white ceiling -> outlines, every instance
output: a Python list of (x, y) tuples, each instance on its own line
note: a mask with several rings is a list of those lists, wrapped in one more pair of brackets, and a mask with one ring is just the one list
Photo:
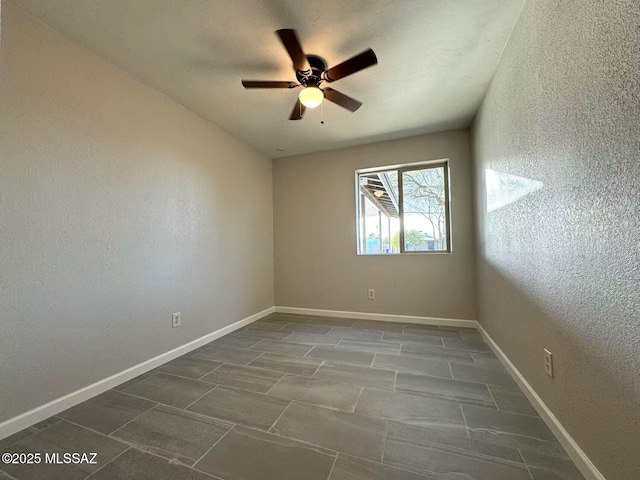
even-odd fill
[[(156, 88), (213, 123), (273, 158), (386, 140), (470, 125), (525, 0), (88, 0), (10, 0), (19, 7)], [(320, 124), (321, 109), (307, 110), (302, 121), (287, 120), (300, 90), (244, 90), (240, 79), (296, 80), (290, 60), (273, 31), (282, 28), (297, 29), (305, 53), (323, 56), (330, 67), (370, 47), (376, 52), (380, 64), (333, 83), (331, 87), (357, 99), (365, 104), (353, 114), (327, 101), (323, 105), (324, 126)]]

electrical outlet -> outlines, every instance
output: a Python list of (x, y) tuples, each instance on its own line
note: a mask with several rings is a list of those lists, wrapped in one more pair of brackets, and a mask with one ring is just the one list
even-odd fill
[(545, 373), (551, 378), (555, 377), (554, 376), (553, 369), (553, 361), (552, 354), (549, 350), (545, 349), (544, 350), (544, 363)]
[(181, 326), (181, 313), (179, 312), (175, 312), (177, 313), (173, 313), (172, 318), (172, 328), (176, 328)]
[(373, 289), (368, 289), (368, 299), (375, 299), (375, 290)]

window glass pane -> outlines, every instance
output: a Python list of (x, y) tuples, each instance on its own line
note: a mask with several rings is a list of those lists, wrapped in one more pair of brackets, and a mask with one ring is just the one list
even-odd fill
[(365, 253), (381, 253), (381, 237), (379, 229), (379, 217), (380, 211), (369, 199), (365, 197), (365, 212), (364, 221), (365, 247)]
[(437, 167), (406, 171), (402, 173), (402, 182), (404, 221), (404, 238), (406, 251), (438, 251), (447, 250), (446, 205), (445, 182), (445, 167)]
[(391, 190), (393, 198), (396, 199), (399, 197), (398, 184), (398, 172), (396, 170), (385, 172), (381, 178), (387, 180)]
[(399, 233), (398, 178), (397, 171), (387, 171), (359, 175), (359, 233), (360, 242), (358, 251), (362, 254), (380, 254), (399, 253)]

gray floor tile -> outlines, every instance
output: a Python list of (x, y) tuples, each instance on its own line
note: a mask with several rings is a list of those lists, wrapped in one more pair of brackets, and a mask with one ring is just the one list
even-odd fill
[(161, 373), (157, 374), (131, 386), (125, 392), (157, 402), (180, 408), (184, 408), (199, 398), (214, 387), (212, 385), (194, 380)]
[(238, 332), (237, 336), (244, 337), (258, 338), (262, 340), (281, 340), (287, 337), (290, 332), (280, 331), (256, 330), (257, 329), (252, 330), (249, 329)]
[(220, 347), (215, 345), (200, 352), (196, 356), (199, 358), (203, 358), (209, 360), (213, 360), (226, 363), (232, 363), (241, 365), (245, 365), (256, 359), (261, 353), (257, 351), (228, 347)]
[(313, 375), (314, 373), (322, 363), (322, 360), (315, 360), (306, 358), (277, 354), (265, 353), (249, 364), (252, 366), (290, 374), (309, 376)]
[(426, 359), (422, 357), (402, 354), (396, 355), (376, 354), (373, 363), (373, 367), (401, 372), (433, 376), (451, 379), (451, 374), (448, 362), (436, 360)]
[(469, 429), (474, 430), (488, 430), (503, 433), (511, 433), (515, 435), (521, 435), (548, 440), (555, 440), (555, 437), (541, 418), (499, 411), (491, 409), (469, 406), (462, 406)]
[(20, 431), (10, 436), (0, 440), (0, 451), (4, 451), (13, 445), (24, 439), (33, 435), (38, 432), (36, 430), (29, 428)]
[(197, 353), (210, 347), (214, 345), (215, 340), (214, 340), (192, 350), (184, 354), (183, 356), (193, 356)]
[(452, 430), (466, 434), (466, 428), (459, 404), (435, 399), (431, 399), (414, 395), (364, 388), (358, 401), (355, 413), (372, 417), (380, 417), (404, 423), (448, 431)]
[(473, 340), (467, 340), (452, 338), (443, 338), (445, 348), (455, 349), (468, 351), (475, 352), (491, 352), (490, 348), (487, 344), (480, 340), (475, 339)]
[(384, 342), (400, 344), (403, 343), (414, 343), (425, 344), (436, 347), (443, 347), (443, 339), (440, 337), (413, 334), (393, 333), (384, 333), (382, 340)]
[(89, 478), (91, 480), (209, 480), (214, 480), (211, 476), (194, 470), (182, 465), (178, 465), (171, 461), (139, 450), (134, 448), (131, 448)]
[(285, 374), (260, 368), (230, 364), (225, 364), (212, 372), (200, 380), (205, 382), (253, 391), (265, 393), (275, 385)]
[(472, 352), (471, 355), (473, 357), (475, 365), (479, 367), (496, 369), (502, 371), (506, 370), (505, 368), (497, 357), (493, 353), (489, 352)]
[(427, 477), (411, 472), (368, 460), (340, 453), (338, 457), (329, 480), (434, 480), (431, 476)]
[(134, 378), (133, 379), (123, 383), (113, 388), (113, 390), (120, 390), (118, 391), (124, 390), (129, 387), (145, 379), (155, 375), (157, 373), (155, 370), (151, 370)]
[(228, 480), (325, 480), (328, 476), (335, 459), (334, 455), (330, 455), (315, 447), (274, 435), (243, 427), (235, 427), (208, 453), (196, 464), (195, 468)]
[(233, 348), (248, 349), (261, 341), (262, 339), (248, 336), (230, 335), (226, 335), (211, 343), (209, 346), (229, 347)]
[[(14, 469), (15, 479), (79, 480), (99, 468), (90, 478), (106, 479), (191, 480), (218, 479), (233, 480), (314, 478), (336, 480), (456, 480), (584, 480), (490, 349), (479, 338), (476, 330), (361, 320), (356, 328), (349, 328), (356, 320), (275, 314), (206, 345), (61, 414), (70, 420), (53, 417), (0, 441), (0, 451), (98, 451), (100, 464), (93, 469), (64, 465)], [(14, 479), (11, 473), (0, 469), (0, 478)], [(113, 432), (111, 438), (96, 432)], [(196, 469), (187, 467), (201, 460)]]
[(532, 474), (533, 480), (584, 480), (583, 476), (573, 463), (569, 460), (557, 458), (526, 451), (522, 451), (523, 457)]
[(355, 340), (343, 339), (336, 348), (344, 350), (360, 351), (378, 353), (400, 353), (400, 344), (394, 344), (361, 340)]
[(516, 480), (531, 480), (526, 466), (493, 458), (486, 458), (452, 452), (433, 444), (413, 441), (411, 437), (400, 437), (390, 430), (384, 454), (384, 463), (409, 470), (433, 476), (438, 479), (493, 480), (501, 479)]
[(276, 384), (269, 393), (269, 395), (290, 400), (296, 400), (300, 401), (342, 410), (352, 411), (356, 404), (361, 388), (357, 386), (341, 383), (300, 376), (288, 375)]
[(483, 340), (482, 334), (478, 331), (462, 331), (461, 334), (463, 339), (466, 340)]
[(448, 337), (461, 338), (460, 332), (456, 330), (444, 330), (432, 325), (408, 324), (404, 324), (404, 328), (403, 333), (408, 334), (423, 335), (439, 337)]
[(528, 415), (538, 416), (538, 413), (525, 396), (516, 386), (512, 387), (508, 387), (489, 385), (488, 387), (491, 392), (494, 399), (498, 405), (498, 409), (503, 411)]
[(287, 342), (283, 341), (263, 340), (251, 349), (264, 352), (303, 357), (305, 355), (311, 350), (312, 346), (308, 345)]
[(337, 337), (330, 336), (322, 334), (303, 333), (297, 332), (293, 332), (283, 340), (285, 341), (302, 344), (317, 345), (327, 345), (334, 346), (338, 344), (341, 339)]
[(388, 322), (371, 320), (365, 320), (355, 319), (352, 328), (357, 329), (373, 330), (383, 332), (390, 332), (401, 333), (403, 330), (403, 323)]
[(273, 322), (277, 322), (286, 324), (289, 323), (308, 323), (312, 317), (305, 315), (286, 314), (280, 313), (274, 313), (257, 321)]
[(387, 425), (385, 420), (371, 418), (354, 414), (301, 403), (293, 402), (273, 427), (272, 432), (341, 452), (347, 453), (380, 462), (382, 456)]
[(472, 383), (440, 378), (404, 373), (398, 373), (396, 381), (396, 390), (403, 392), (431, 397), (473, 405), (478, 405), (496, 408), (492, 398), (486, 385)]
[(326, 334), (330, 331), (332, 327), (324, 325), (307, 324), (292, 323), (285, 325), (282, 329), (283, 332), (296, 332), (305, 333)]
[(567, 457), (562, 448), (541, 418), (470, 406), (462, 406), (471, 438), (544, 454), (561, 457)]
[(495, 369), (473, 366), (451, 363), (451, 369), (454, 379), (458, 380), (485, 384), (492, 385), (496, 385), (510, 387), (516, 387), (515, 383), (509, 374), (503, 369), (502, 371)]
[(404, 343), (401, 347), (401, 353), (414, 356), (418, 356), (429, 359), (443, 361), (453, 362), (471, 365), (475, 364), (470, 352), (458, 350), (446, 349), (442, 347), (435, 347), (425, 344)]
[(308, 322), (309, 324), (330, 326), (333, 327), (339, 326), (340, 327), (351, 327), (355, 321), (353, 319), (334, 317), (312, 317), (310, 321)]
[(161, 456), (191, 465), (205, 454), (212, 445), (231, 429), (232, 425), (212, 418), (172, 407), (159, 406), (142, 415), (115, 432), (112, 436), (137, 445), (138, 447)]
[(7, 450), (10, 446), (47, 428), (61, 421), (60, 417), (53, 416), (38, 423), (20, 431), (3, 439), (0, 439), (0, 452)]
[(38, 452), (43, 455), (55, 453), (60, 455), (61, 459), (63, 454), (72, 452), (85, 453), (97, 453), (95, 460), (97, 464), (83, 463), (52, 464), (43, 461), (39, 464), (3, 465), (3, 470), (17, 479), (42, 480), (80, 480), (84, 478), (106, 464), (129, 447), (111, 438), (91, 431), (64, 421), (60, 421), (51, 427), (21, 441), (10, 447), (12, 453), (29, 453)]
[(190, 378), (197, 379), (207, 374), (223, 364), (220, 362), (193, 357), (183, 356), (184, 357), (179, 357), (155, 369), (156, 371)]
[(257, 393), (219, 386), (189, 407), (188, 410), (205, 415), (217, 418), (226, 421), (264, 430), (268, 430), (279, 417), (290, 402), (286, 400)]
[(321, 366), (312, 377), (337, 382), (346, 383), (363, 387), (367, 387), (376, 388), (384, 390), (393, 390), (395, 385), (395, 373), (389, 370), (385, 370), (346, 364), (327, 362)]
[(1, 469), (0, 470), (0, 480), (15, 480), (15, 478), (10, 476)]
[(524, 465), (520, 454), (517, 449), (494, 444), (468, 438), (466, 432), (462, 430), (438, 430), (391, 421), (389, 425), (387, 440), (402, 444), (419, 445), (450, 453), (476, 458), (494, 460), (510, 463)]
[(335, 362), (366, 366), (370, 366), (374, 356), (374, 354), (369, 352), (363, 352), (340, 350), (333, 348), (315, 346), (307, 355), (307, 358), (313, 358), (326, 360)]
[(368, 330), (348, 328), (342, 327), (333, 327), (327, 335), (334, 337), (347, 339), (352, 340), (377, 341), (381, 341), (383, 332), (379, 331)]
[(59, 414), (59, 416), (72, 422), (108, 435), (136, 417), (155, 406), (156, 402), (137, 398), (114, 390), (110, 390), (67, 410)]
[(265, 322), (255, 322), (247, 326), (247, 330), (258, 330), (277, 331), (282, 329), (286, 324), (276, 322), (272, 323), (264, 321)]
[(56, 424), (61, 421), (61, 418), (57, 416), (52, 416), (31, 426), (30, 430), (37, 432), (44, 430)]
[[(28, 438), (43, 430), (52, 426), (62, 421), (59, 417), (54, 416), (27, 428), (22, 430), (10, 436), (0, 440), (0, 452), (8, 452), (12, 453), (14, 451), (11, 447), (19, 442)], [(0, 479), (11, 478), (6, 474), (2, 475), (2, 465), (0, 462)]]
[[(270, 315), (269, 316), (259, 319), (254, 323), (260, 323), (264, 322), (269, 323), (279, 323), (282, 325), (286, 325), (284, 324), (290, 323), (289, 319), (285, 319), (281, 317), (278, 317)], [(302, 323), (307, 323), (307, 320), (303, 320)]]

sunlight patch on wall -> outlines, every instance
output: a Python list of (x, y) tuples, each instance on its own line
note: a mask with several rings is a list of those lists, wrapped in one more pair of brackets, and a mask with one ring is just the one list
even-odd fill
[(485, 169), (485, 180), (487, 207), (487, 211), (492, 212), (517, 201), (525, 196), (543, 188), (544, 184), (542, 182), (510, 174), (499, 172), (489, 169)]

